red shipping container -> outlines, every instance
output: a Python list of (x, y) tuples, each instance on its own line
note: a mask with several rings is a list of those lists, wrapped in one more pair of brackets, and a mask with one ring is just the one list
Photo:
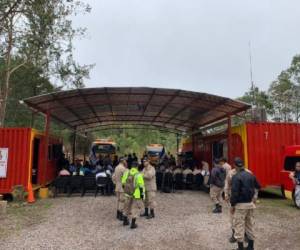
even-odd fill
[(23, 185), (26, 191), (30, 182), (34, 185), (40, 185), (43, 183), (47, 183), (51, 181), (55, 178), (57, 171), (57, 159), (58, 155), (57, 153), (53, 154), (54, 148), (57, 152), (57, 148), (61, 147), (61, 141), (58, 139), (51, 136), (49, 139), (49, 148), (50, 156), (47, 160), (46, 175), (44, 171), (45, 141), (45, 137), (43, 133), (40, 133), (30, 128), (0, 128), (0, 148), (8, 149), (8, 157), (6, 173), (6, 177), (0, 177), (0, 193), (11, 193), (14, 185)]

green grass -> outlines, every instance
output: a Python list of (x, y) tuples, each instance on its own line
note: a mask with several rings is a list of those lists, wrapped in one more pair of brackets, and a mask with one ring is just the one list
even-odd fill
[(34, 204), (20, 203), (9, 203), (7, 209), (7, 213), (1, 220), (0, 240), (6, 237), (10, 234), (14, 234), (25, 228), (29, 227), (33, 225), (41, 223), (47, 212), (53, 205), (53, 201), (50, 199), (43, 200), (37, 200)]

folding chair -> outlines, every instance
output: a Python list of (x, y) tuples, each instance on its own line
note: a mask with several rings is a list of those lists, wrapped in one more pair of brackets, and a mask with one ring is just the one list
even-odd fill
[(62, 189), (65, 194), (67, 192), (69, 187), (70, 181), (71, 176), (60, 176), (58, 177), (54, 180), (54, 181), (53, 185), (55, 189), (54, 190), (54, 198), (57, 197), (58, 194)]
[(194, 175), (191, 173), (190, 173), (186, 175), (185, 186), (186, 189), (191, 189), (194, 181)]
[(104, 194), (105, 196), (105, 191), (106, 191), (109, 179), (110, 178), (106, 177), (99, 176), (96, 180), (96, 184), (95, 197), (96, 197), (99, 191), (100, 188), (101, 191), (103, 196)]
[(164, 174), (162, 189), (163, 192), (169, 193), (174, 191), (174, 189), (173, 174), (169, 172)]
[(181, 173), (176, 173), (174, 177), (174, 183), (175, 189), (182, 189), (183, 183), (183, 174)]
[(83, 176), (77, 175), (73, 175), (75, 176), (71, 176), (70, 181), (69, 189), (68, 194), (69, 198), (73, 193), (75, 191), (80, 192), (82, 188), (82, 186)]
[(194, 176), (194, 189), (199, 190), (201, 190), (201, 188), (203, 184), (204, 179), (201, 173), (200, 173)]
[(161, 190), (163, 185), (163, 178), (164, 176), (162, 172), (156, 172), (156, 181), (158, 190)]
[(96, 179), (94, 174), (90, 174), (92, 175), (84, 176), (83, 178), (82, 189), (81, 196), (83, 197), (85, 194), (87, 190), (96, 190)]

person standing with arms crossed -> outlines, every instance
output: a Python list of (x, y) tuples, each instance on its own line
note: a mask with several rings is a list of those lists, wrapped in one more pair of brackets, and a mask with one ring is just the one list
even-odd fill
[(125, 172), (127, 169), (127, 165), (126, 158), (122, 157), (121, 157), (119, 161), (119, 163), (116, 167), (114, 173), (112, 177), (112, 180), (115, 185), (115, 191), (117, 198), (117, 216), (116, 218), (122, 221), (123, 219), (124, 201), (125, 203), (124, 191), (122, 185), (122, 177)]
[[(144, 178), (145, 184), (146, 194), (144, 204), (145, 208), (145, 212), (140, 216), (146, 216), (147, 220), (155, 217), (155, 215), (154, 210), (156, 206), (156, 202), (155, 200), (157, 188), (156, 179), (156, 172), (154, 167), (152, 166), (147, 158), (144, 158), (143, 161), (144, 168), (142, 173)], [(150, 212), (149, 214), (149, 210), (150, 208)]]
[(234, 162), (235, 162), (237, 172), (232, 178), (232, 184), (230, 202), (231, 206), (230, 210), (233, 215), (233, 219), (234, 237), (237, 241), (238, 245), (238, 250), (244, 250), (244, 237), (246, 232), (248, 239), (248, 243), (247, 250), (254, 250), (254, 241), (255, 237), (254, 232), (254, 210), (256, 207), (253, 201), (255, 194), (255, 189), (259, 190), (260, 186), (255, 176), (245, 170), (243, 162), (240, 158), (235, 158)]

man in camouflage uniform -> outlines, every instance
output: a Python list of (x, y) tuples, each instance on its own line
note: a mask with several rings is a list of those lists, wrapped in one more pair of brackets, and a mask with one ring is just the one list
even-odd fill
[[(157, 189), (156, 178), (156, 172), (154, 167), (152, 166), (147, 158), (144, 158), (143, 162), (144, 168), (142, 173), (144, 178), (145, 184), (145, 188), (146, 192), (144, 205), (145, 207), (145, 212), (140, 216), (146, 216), (147, 220), (155, 217), (154, 208), (155, 210), (156, 204), (155, 198)], [(149, 214), (149, 210), (150, 208), (150, 212)]]
[[(232, 184), (232, 178), (237, 172), (237, 170), (238, 169), (234, 168), (230, 170), (226, 176), (224, 191), (224, 193), (225, 201), (230, 203), (231, 192)], [(230, 225), (232, 232), (232, 234), (228, 241), (231, 243), (235, 243), (236, 241), (236, 239), (234, 237), (233, 218), (233, 215), (234, 214), (230, 213)], [(259, 190), (255, 189), (255, 193), (253, 199), (253, 201), (255, 204), (258, 197), (258, 191)], [(252, 174), (252, 172), (246, 168), (244, 170)], [(245, 235), (245, 236), (247, 240), (247, 235)]]
[(127, 163), (125, 158), (123, 157), (121, 157), (112, 177), (112, 180), (115, 185), (115, 191), (117, 198), (117, 219), (121, 220), (122, 222), (123, 218), (123, 212), (125, 199), (124, 195), (124, 191), (122, 185), (122, 177), (125, 172), (127, 169)]
[(248, 243), (247, 250), (254, 250), (254, 213), (255, 205), (253, 201), (255, 194), (255, 189), (259, 190), (260, 186), (256, 179), (254, 175), (246, 171), (244, 167), (243, 162), (240, 158), (235, 158), (235, 165), (237, 172), (232, 178), (232, 184), (230, 202), (231, 206), (230, 210), (233, 215), (233, 219), (234, 237), (238, 243), (238, 250), (244, 250), (244, 237), (246, 232), (248, 239)]

